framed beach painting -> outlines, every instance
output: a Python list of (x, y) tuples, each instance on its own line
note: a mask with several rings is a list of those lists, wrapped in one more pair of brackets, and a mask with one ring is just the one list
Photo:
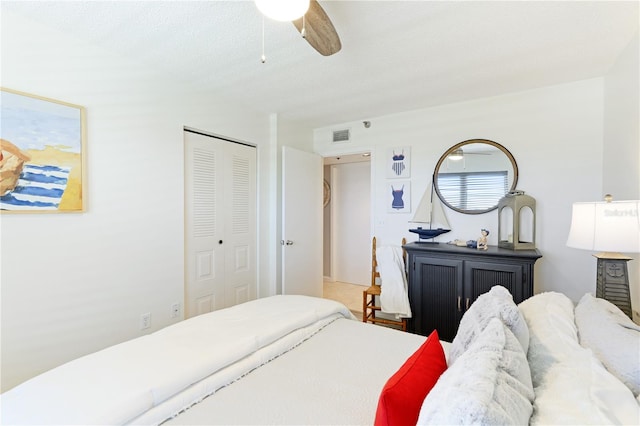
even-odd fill
[(5, 213), (28, 213), (81, 212), (85, 210), (86, 172), (85, 109), (81, 106), (7, 89), (1, 87), (0, 158), (0, 212)]

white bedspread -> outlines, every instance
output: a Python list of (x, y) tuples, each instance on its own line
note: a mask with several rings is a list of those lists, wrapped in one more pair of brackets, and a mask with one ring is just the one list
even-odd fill
[(1, 424), (92, 424), (159, 423), (184, 408), (303, 341), (337, 318), (354, 318), (345, 306), (333, 301), (302, 296), (274, 296), (192, 318), (156, 332), (77, 359), (34, 378), (1, 395)]
[(407, 291), (408, 287), (402, 255), (402, 248), (397, 246), (382, 246), (376, 249), (376, 256), (378, 263), (378, 271), (380, 275), (381, 285), (381, 292), (380, 299), (382, 312), (396, 315), (396, 319), (412, 317)]
[[(426, 337), (362, 322), (338, 319), (292, 350), (255, 370), (169, 421), (164, 426), (209, 425), (373, 425), (379, 396), (385, 383), (417, 348), (425, 341)], [(446, 352), (449, 344), (443, 343)]]

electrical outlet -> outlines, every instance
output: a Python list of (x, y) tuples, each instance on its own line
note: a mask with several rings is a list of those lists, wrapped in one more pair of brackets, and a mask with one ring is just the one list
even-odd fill
[(149, 328), (151, 325), (151, 313), (145, 313), (140, 315), (140, 329), (143, 330)]
[(171, 316), (172, 318), (176, 318), (179, 316), (180, 310), (180, 303), (173, 303), (171, 307)]

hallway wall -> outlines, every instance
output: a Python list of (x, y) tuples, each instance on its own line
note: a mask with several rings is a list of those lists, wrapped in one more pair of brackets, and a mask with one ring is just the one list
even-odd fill
[(331, 226), (335, 252), (332, 257), (334, 262), (333, 271), (335, 280), (360, 285), (369, 285), (370, 277), (370, 246), (371, 176), (371, 166), (369, 162), (358, 162), (332, 165), (332, 201), (334, 205), (334, 214)]

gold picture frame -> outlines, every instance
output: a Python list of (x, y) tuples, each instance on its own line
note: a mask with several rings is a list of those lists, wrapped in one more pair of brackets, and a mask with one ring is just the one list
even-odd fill
[(86, 205), (86, 141), (85, 108), (69, 103), (0, 87), (1, 104), (0, 149), (0, 213), (45, 213), (84, 212)]

